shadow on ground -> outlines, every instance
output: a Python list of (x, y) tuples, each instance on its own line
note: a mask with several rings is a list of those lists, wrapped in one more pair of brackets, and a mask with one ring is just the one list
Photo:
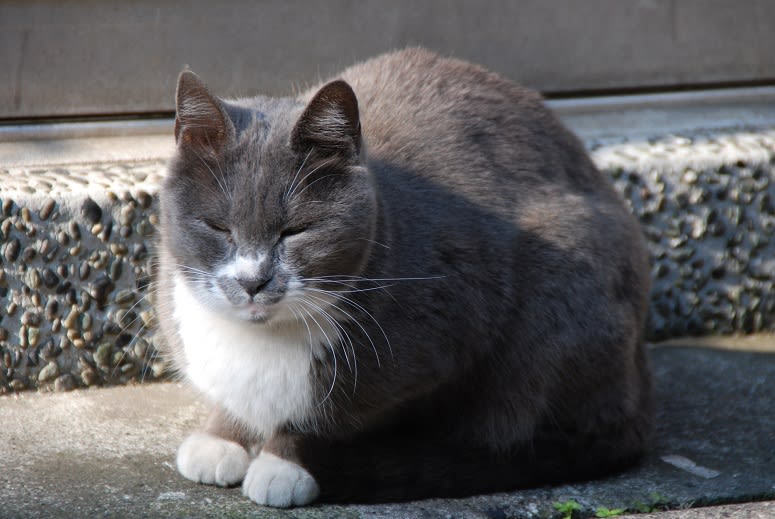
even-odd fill
[(375, 506), (319, 506), (288, 511), (276, 511), (257, 507), (242, 497), (238, 489), (220, 489), (192, 484), (179, 477), (174, 468), (174, 450), (187, 431), (199, 424), (205, 409), (186, 388), (175, 384), (151, 384), (143, 386), (85, 390), (62, 394), (24, 394), (0, 398), (0, 517), (257, 517), (317, 518), (321, 517), (406, 518), (486, 517), (496, 518), (556, 516), (555, 503), (577, 502), (587, 515), (601, 509), (649, 510), (768, 499), (775, 495), (775, 338), (767, 337), (756, 341), (758, 352), (722, 349), (700, 342), (679, 346), (656, 346), (650, 352), (656, 382), (658, 407), (658, 428), (653, 452), (642, 465), (626, 473), (593, 482), (453, 500), (434, 500)]

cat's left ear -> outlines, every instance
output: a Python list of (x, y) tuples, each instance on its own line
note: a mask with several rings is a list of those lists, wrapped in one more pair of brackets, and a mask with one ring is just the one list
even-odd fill
[(311, 100), (297, 122), (291, 135), (291, 145), (298, 152), (303, 152), (313, 147), (325, 153), (352, 155), (357, 156), (361, 147), (361, 129), (357, 99), (350, 85), (342, 80), (335, 80), (322, 87)]
[(177, 87), (176, 100), (175, 137), (177, 145), (192, 149), (198, 154), (209, 155), (213, 154), (218, 155), (222, 152), (234, 130), (230, 119), (219, 100), (211, 94), (199, 77), (188, 69), (180, 74)]

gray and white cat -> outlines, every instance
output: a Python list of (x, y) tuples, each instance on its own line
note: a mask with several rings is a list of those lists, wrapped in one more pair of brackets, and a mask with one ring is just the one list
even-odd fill
[(224, 486), (241, 483), (244, 494), (257, 503), (281, 507), (303, 505), (318, 499), (362, 502), (465, 495), (596, 476), (628, 466), (644, 452), (653, 424), (650, 378), (641, 342), (650, 281), (647, 254), (638, 225), (577, 140), (542, 103), (540, 96), (477, 66), (416, 48), (374, 58), (344, 71), (339, 78), (298, 98), (219, 100), (190, 72), (181, 73), (177, 91), (176, 150), (161, 192), (161, 231), (158, 305), (162, 330), (176, 367), (214, 406), (206, 426), (183, 441), (176, 458), (179, 471), (190, 480)]

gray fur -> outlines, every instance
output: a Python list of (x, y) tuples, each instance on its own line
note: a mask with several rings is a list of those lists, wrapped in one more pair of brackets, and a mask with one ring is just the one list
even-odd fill
[[(331, 354), (315, 360), (314, 383), (321, 405), (307, 425), (290, 425), (270, 438), (257, 437), (235, 418), (217, 409), (207, 428), (211, 433), (297, 461), (318, 479), (324, 499), (376, 500), (464, 494), (578, 477), (591, 477), (633, 461), (645, 449), (651, 429), (651, 387), (642, 341), (649, 287), (647, 255), (639, 226), (576, 139), (542, 103), (540, 96), (481, 68), (411, 48), (373, 59), (344, 71), (338, 84), (315, 88), (298, 99), (217, 100), (189, 73), (180, 78), (177, 128), (178, 150), (162, 191), (162, 232), (159, 295), (163, 331), (174, 359), (185, 369), (170, 302), (173, 272), (196, 278), (177, 264), (211, 273), (236, 253), (259, 253), (268, 260), (248, 277), (217, 280), (235, 305), (253, 297), (246, 286), (258, 289), (254, 301), (281, 306), (292, 272), (316, 279), (336, 275), (338, 282), (310, 281), (308, 287), (333, 292), (339, 311), (331, 310), (349, 337), (336, 348), (337, 375)], [(331, 466), (348, 457), (356, 462), (340, 471)], [(269, 317), (254, 326), (278, 326)], [(340, 456), (321, 454), (340, 447)], [(207, 299), (201, 283), (190, 282)]]

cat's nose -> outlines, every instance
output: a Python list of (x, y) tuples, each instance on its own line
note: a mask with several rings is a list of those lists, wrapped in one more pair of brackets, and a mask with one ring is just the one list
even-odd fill
[(257, 294), (272, 280), (271, 276), (266, 278), (250, 279), (236, 279), (239, 284), (251, 298)]

